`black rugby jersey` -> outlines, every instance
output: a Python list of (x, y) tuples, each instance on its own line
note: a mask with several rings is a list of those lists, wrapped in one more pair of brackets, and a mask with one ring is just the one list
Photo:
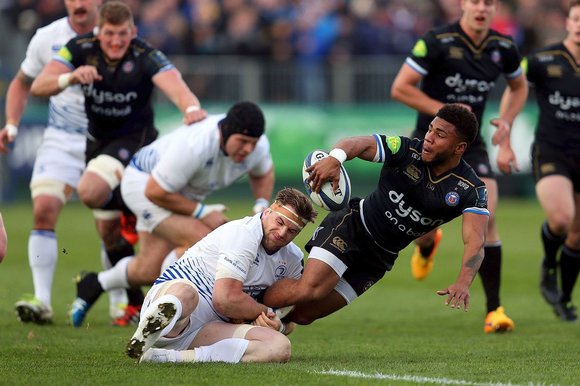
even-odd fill
[(390, 137), (374, 134), (383, 164), (377, 188), (364, 199), (361, 215), (364, 224), (370, 234), (378, 244), (387, 250), (396, 253), (404, 248), (416, 238), (466, 212), (489, 215), (487, 208), (487, 191), (484, 184), (469, 165), (462, 159), (457, 167), (439, 176), (432, 176), (426, 164), (421, 161), (422, 140), (403, 137)]
[(539, 108), (539, 117), (535, 136), (537, 142), (546, 143), (569, 154), (576, 156), (580, 155), (580, 67), (575, 61), (574, 57), (562, 43), (557, 43), (543, 48), (531, 54), (523, 60), (522, 66), (526, 72), (528, 81), (535, 87), (537, 101)]
[(122, 135), (149, 130), (154, 130), (153, 112), (151, 98), (154, 87), (152, 80), (153, 76), (162, 71), (175, 68), (163, 53), (149, 46), (144, 40), (137, 38), (132, 40), (126, 54), (119, 62), (109, 63), (100, 47), (99, 42), (92, 32), (75, 38), (70, 41), (58, 52), (56, 59), (74, 69), (83, 65), (94, 65), (103, 79), (92, 84), (82, 86), (85, 97), (85, 107), (89, 122), (88, 132), (96, 139), (103, 140)]
[[(521, 58), (515, 45), (510, 37), (491, 30), (487, 36), (479, 46), (475, 45), (469, 37), (461, 28), (458, 22), (429, 31), (417, 41), (411, 53), (405, 63), (423, 76), (421, 90), (432, 98), (445, 103), (461, 103), (470, 105), (480, 124), (483, 116), (485, 105), (490, 91), (494, 86), (497, 79), (502, 72), (508, 80), (515, 78), (521, 74), (520, 62)], [(434, 117), (425, 114), (419, 113), (416, 125), (416, 130), (424, 135)], [(472, 146), (483, 145), (482, 136), (479, 133)]]

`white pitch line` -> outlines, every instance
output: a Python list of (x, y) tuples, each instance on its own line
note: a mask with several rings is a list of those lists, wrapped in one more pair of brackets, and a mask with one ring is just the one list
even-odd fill
[(506, 383), (488, 382), (475, 382), (464, 380), (459, 380), (444, 378), (427, 377), (411, 375), (400, 375), (376, 373), (372, 374), (367, 374), (356, 371), (334, 370), (330, 370), (326, 371), (312, 371), (315, 373), (325, 375), (343, 376), (355, 378), (389, 380), (410, 382), (422, 384), (431, 383), (431, 384), (448, 385), (475, 386), (524, 386), (545, 385), (547, 384), (528, 382), (523, 385), (515, 384), (510, 382)]

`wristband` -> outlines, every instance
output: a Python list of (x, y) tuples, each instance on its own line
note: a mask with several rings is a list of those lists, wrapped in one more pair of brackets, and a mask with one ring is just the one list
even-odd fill
[(8, 136), (12, 138), (16, 136), (18, 133), (18, 128), (16, 125), (9, 123), (8, 122), (5, 126)]
[(194, 210), (191, 215), (196, 219), (199, 219), (202, 213), (205, 206), (206, 205), (201, 202), (199, 202)]
[(346, 152), (342, 149), (338, 148), (335, 148), (330, 151), (329, 156), (333, 157), (339, 161), (342, 164), (346, 161), (347, 157), (347, 156)]
[(59, 75), (58, 80), (58, 87), (62, 90), (66, 89), (69, 85), (70, 87), (70, 79), (72, 75), (71, 73), (67, 73)]
[(196, 112), (194, 111), (198, 111), (202, 108), (198, 105), (191, 105), (185, 109), (185, 113)]

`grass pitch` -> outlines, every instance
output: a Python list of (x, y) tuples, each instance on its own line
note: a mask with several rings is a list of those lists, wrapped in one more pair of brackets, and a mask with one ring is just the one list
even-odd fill
[[(288, 364), (183, 364), (139, 365), (123, 354), (126, 342), (133, 332), (133, 328), (114, 328), (109, 325), (107, 297), (103, 296), (91, 311), (83, 328), (74, 329), (66, 324), (66, 310), (74, 296), (73, 276), (81, 270), (99, 270), (99, 246), (90, 212), (78, 203), (69, 204), (64, 211), (57, 229), (60, 251), (53, 292), (54, 326), (21, 325), (15, 318), (13, 306), (21, 294), (33, 291), (27, 255), (27, 239), (32, 223), (30, 204), (17, 204), (2, 208), (9, 237), (9, 254), (0, 266), (0, 384), (13, 385), (278, 385), (380, 385), (443, 384), (458, 385), (541, 384), (580, 385), (580, 324), (566, 324), (558, 320), (540, 296), (538, 286), (539, 266), (542, 253), (539, 236), (542, 213), (537, 202), (502, 200), (498, 211), (498, 219), (504, 245), (502, 300), (508, 314), (516, 323), (515, 332), (502, 335), (483, 334), (484, 296), (479, 279), (473, 284), (471, 309), (468, 313), (446, 308), (435, 292), (451, 283), (458, 273), (462, 248), (460, 236), (460, 220), (444, 226), (444, 236), (432, 275), (422, 282), (415, 282), (410, 275), (410, 248), (402, 252), (394, 269), (365, 295), (346, 308), (309, 326), (301, 326), (290, 336), (293, 343), (293, 358)], [(251, 207), (228, 202), (231, 218), (242, 216)], [(314, 229), (310, 224), (297, 241), (301, 247)]]

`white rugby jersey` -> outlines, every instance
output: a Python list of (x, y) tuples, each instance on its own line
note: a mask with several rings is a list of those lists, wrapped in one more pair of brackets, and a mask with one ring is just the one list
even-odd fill
[(223, 153), (220, 147), (220, 131), (217, 123), (224, 118), (226, 114), (212, 115), (201, 121), (190, 125), (185, 125), (161, 137), (152, 143), (139, 150), (134, 156), (131, 162), (132, 166), (153, 176), (159, 185), (168, 192), (179, 192), (191, 200), (202, 201), (210, 193), (228, 186), (244, 175), (248, 173), (254, 176), (261, 176), (265, 174), (272, 168), (273, 162), (271, 157), (269, 141), (265, 135), (261, 136), (253, 152), (242, 163), (236, 163)]
[[(21, 65), (21, 69), (29, 78), (35, 78), (39, 75), (43, 68), (53, 57), (69, 40), (77, 35), (70, 25), (67, 17), (57, 20), (46, 26), (38, 29), (32, 38), (27, 48), (26, 56)], [(68, 132), (86, 134), (88, 121), (85, 113), (84, 104), (84, 97), (79, 85), (75, 85), (67, 88), (58, 94), (50, 97), (49, 104), (49, 111), (48, 126), (54, 128)]]
[(292, 242), (272, 255), (267, 254), (261, 244), (263, 233), (260, 214), (229, 222), (217, 228), (189, 249), (185, 253), (179, 260), (167, 268), (155, 282), (155, 284), (161, 283), (175, 279), (186, 279), (194, 283), (197, 287), (201, 296), (205, 298), (210, 305), (217, 272), (226, 273), (225, 277), (230, 277), (243, 282), (243, 291), (255, 298), (276, 281), (286, 277), (293, 278), (299, 278), (302, 272), (303, 252)]

